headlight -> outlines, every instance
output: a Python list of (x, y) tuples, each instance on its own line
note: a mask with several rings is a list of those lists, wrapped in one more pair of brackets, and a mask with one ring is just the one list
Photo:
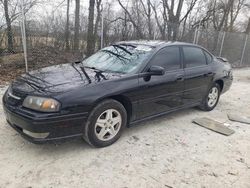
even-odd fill
[(41, 97), (31, 96), (27, 96), (24, 101), (23, 104), (24, 107), (35, 110), (39, 111), (48, 112), (54, 112), (59, 111), (60, 107), (60, 103), (54, 99)]

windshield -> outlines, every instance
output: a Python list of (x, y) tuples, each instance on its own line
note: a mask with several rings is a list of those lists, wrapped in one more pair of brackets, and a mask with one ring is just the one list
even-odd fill
[(152, 48), (148, 46), (140, 45), (136, 45), (138, 46), (130, 45), (121, 44), (117, 45), (113, 45), (105, 48), (99, 51), (88, 58), (86, 59), (82, 62), (84, 66), (91, 67), (102, 71), (113, 72), (126, 73), (130, 73), (137, 70), (145, 59), (152, 53)]

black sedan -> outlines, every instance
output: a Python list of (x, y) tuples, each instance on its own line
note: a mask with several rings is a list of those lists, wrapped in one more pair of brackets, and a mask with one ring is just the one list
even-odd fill
[(96, 147), (104, 147), (112, 144), (120, 137), (123, 129), (141, 121), (145, 120), (184, 108), (199, 106), (202, 110), (210, 111), (217, 105), (220, 95), (229, 89), (233, 80), (231, 67), (224, 58), (217, 58), (200, 46), (186, 43), (157, 41), (128, 41), (114, 44), (99, 51), (83, 61), (49, 67), (27, 73), (19, 77), (11, 83), (3, 98), (3, 105), (8, 123), (25, 138), (35, 143), (39, 143), (81, 136), (90, 144)]

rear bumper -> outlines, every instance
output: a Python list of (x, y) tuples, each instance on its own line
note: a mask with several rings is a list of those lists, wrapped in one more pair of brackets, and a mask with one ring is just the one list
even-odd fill
[(28, 117), (24, 115), (21, 115), (9, 109), (4, 105), (3, 106), (6, 117), (7, 122), (9, 123), (11, 127), (21, 134), (21, 136), (29, 141), (37, 144), (44, 143), (52, 141), (56, 141), (70, 138), (82, 136), (85, 124), (87, 120), (87, 112), (83, 113), (64, 115), (57, 116), (53, 117), (42, 118), (36, 117)]

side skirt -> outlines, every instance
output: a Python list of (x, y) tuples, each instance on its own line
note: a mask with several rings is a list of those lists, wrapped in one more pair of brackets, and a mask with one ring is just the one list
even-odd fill
[(197, 103), (193, 103), (179, 108), (177, 108), (164, 112), (150, 116), (137, 120), (133, 121), (128, 124), (128, 127), (130, 127), (134, 126), (139, 123), (144, 121), (153, 119), (167, 114), (180, 110), (189, 108), (199, 106), (200, 104), (200, 102), (195, 102)]

